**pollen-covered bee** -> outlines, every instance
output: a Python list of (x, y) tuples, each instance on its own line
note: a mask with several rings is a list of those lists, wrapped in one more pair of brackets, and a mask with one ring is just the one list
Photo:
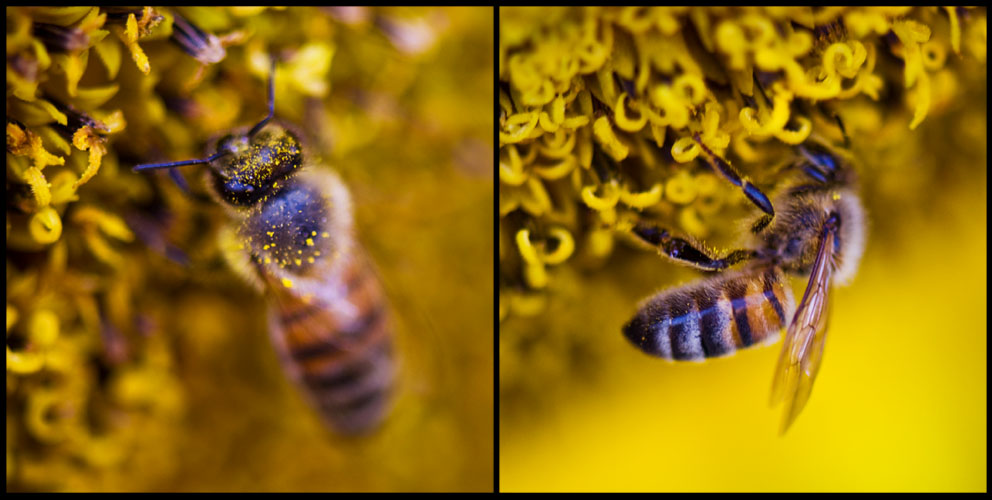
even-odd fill
[(288, 124), (270, 122), (274, 114), (274, 62), (269, 82), (269, 115), (252, 127), (235, 130), (208, 148), (215, 152), (205, 159), (137, 165), (135, 171), (208, 163), (205, 182), (213, 198), (226, 208), (232, 222), (219, 234), (226, 257), (246, 279), (264, 291), (269, 301), (269, 326), (271, 338), (287, 373), (296, 380), (330, 426), (342, 433), (355, 434), (373, 430), (387, 416), (395, 369), (392, 347), (392, 325), (387, 300), (375, 274), (353, 234), (350, 193), (336, 174), (326, 169), (307, 168), (310, 161), (298, 135)]
[[(721, 271), (743, 261), (743, 267), (661, 292), (643, 301), (634, 317), (623, 328), (624, 336), (646, 353), (668, 359), (701, 361), (705, 358), (723, 356), (750, 346), (775, 342), (782, 328), (788, 326), (773, 382), (772, 403), (787, 402), (780, 431), (784, 433), (804, 407), (822, 361), (831, 285), (848, 283), (855, 275), (865, 244), (865, 215), (855, 187), (854, 172), (838, 152), (809, 140), (798, 147), (797, 160), (785, 169), (786, 176), (774, 203), (723, 159), (711, 151), (695, 136), (711, 166), (743, 191), (748, 198), (765, 213), (752, 227), (754, 242), (749, 249), (731, 251), (721, 258), (711, 256), (698, 245), (671, 235), (664, 230), (639, 223), (633, 233), (677, 262), (710, 271)], [(809, 278), (807, 287), (797, 309), (785, 273)]]

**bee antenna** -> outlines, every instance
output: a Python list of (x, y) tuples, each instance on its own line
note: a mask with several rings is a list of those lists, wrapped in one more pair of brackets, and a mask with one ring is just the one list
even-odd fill
[(274, 80), (276, 65), (276, 61), (274, 57), (271, 60), (271, 65), (269, 81), (268, 104), (268, 115), (252, 128), (249, 132), (249, 137), (254, 136), (274, 115)]
[(182, 166), (198, 164), (209, 163), (231, 152), (228, 151), (220, 151), (207, 158), (164, 163), (139, 164), (133, 167), (132, 171), (136, 172), (140, 171), (167, 168), (172, 168)]

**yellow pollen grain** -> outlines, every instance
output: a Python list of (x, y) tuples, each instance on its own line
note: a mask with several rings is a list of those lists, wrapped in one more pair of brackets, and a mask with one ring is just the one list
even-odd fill
[(328, 238), (330, 236), (328, 232), (324, 231), (326, 232), (322, 232), (321, 236), (325, 238)]
[(264, 263), (266, 264), (270, 264), (271, 262), (271, 258), (267, 257), (264, 259)]
[(314, 246), (314, 243), (312, 238), (307, 238), (306, 242), (307, 246)]
[(282, 281), (282, 285), (286, 288), (292, 288), (293, 286), (293, 281), (287, 278), (282, 278), (281, 283)]
[(310, 262), (312, 265), (315, 261), (313, 257), (308, 257), (307, 259), (309, 264)]
[(271, 237), (274, 235), (274, 232), (270, 231), (268, 231), (267, 234), (270, 238)]
[(314, 236), (318, 235), (317, 234), (317, 232), (316, 231), (312, 231), (311, 235)]
[(300, 266), (302, 265), (302, 261), (299, 259), (295, 259), (294, 261), (296, 266)]

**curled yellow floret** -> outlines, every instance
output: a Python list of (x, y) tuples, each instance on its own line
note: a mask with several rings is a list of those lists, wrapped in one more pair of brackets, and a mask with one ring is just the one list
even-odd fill
[(6, 363), (7, 371), (17, 374), (30, 374), (38, 371), (44, 366), (44, 359), (43, 355), (37, 352), (30, 352), (22, 351), (18, 352), (12, 351), (9, 345), (6, 350)]
[(576, 132), (564, 128), (559, 128), (552, 133), (543, 135), (538, 145), (540, 153), (547, 158), (558, 159), (569, 157), (576, 144)]
[(56, 210), (50, 206), (46, 206), (31, 216), (28, 223), (28, 230), (31, 237), (34, 241), (40, 244), (50, 244), (55, 242), (61, 237), (62, 231), (62, 221), (60, 216)]
[(632, 208), (639, 209), (647, 208), (655, 205), (661, 200), (663, 193), (663, 185), (660, 183), (655, 183), (648, 191), (642, 192), (629, 192), (626, 187), (621, 188), (620, 195), (620, 201)]
[(797, 124), (797, 129), (793, 130), (783, 129), (775, 133), (775, 137), (786, 144), (795, 145), (801, 144), (808, 138), (812, 131), (812, 122), (806, 117), (799, 116), (794, 119)]
[(79, 418), (78, 413), (71, 410), (72, 401), (67, 401), (64, 396), (53, 390), (39, 390), (29, 396), (24, 416), (26, 425), (34, 437), (44, 442), (55, 443), (65, 440), (69, 435), (74, 424), (73, 419)]
[(518, 292), (514, 291), (509, 293), (509, 309), (516, 315), (524, 317), (535, 316), (544, 310), (547, 300), (544, 295), (536, 293)]
[(59, 321), (58, 317), (53, 311), (45, 309), (36, 310), (28, 319), (27, 324), (27, 330), (30, 340), (42, 348), (48, 347), (55, 343), (59, 335)]
[(685, 100), (676, 94), (670, 86), (662, 84), (651, 89), (649, 97), (658, 111), (648, 110), (648, 116), (651, 121), (657, 125), (662, 126), (670, 126), (674, 128), (683, 128), (688, 124), (689, 116), (689, 108)]
[(542, 258), (543, 262), (547, 264), (554, 265), (562, 263), (570, 257), (574, 251), (575, 245), (571, 233), (567, 230), (560, 227), (549, 229), (549, 235), (558, 242), (555, 250), (549, 253), (543, 253)]
[(747, 132), (758, 137), (764, 137), (781, 131), (788, 122), (790, 114), (790, 105), (793, 98), (788, 93), (784, 93), (774, 98), (774, 104), (772, 110), (769, 112), (762, 113), (750, 107), (745, 107), (741, 109), (739, 116), (740, 121)]
[(951, 7), (945, 6), (944, 8), (948, 15), (950, 23), (951, 34), (950, 39), (951, 46), (955, 54), (960, 54), (961, 34), (960, 22), (957, 15), (957, 11), (955, 7)]
[(24, 176), (39, 207), (47, 207), (51, 201), (50, 185), (42, 172), (37, 167), (30, 167), (25, 171)]
[(548, 113), (542, 110), (540, 113), (538, 122), (541, 128), (547, 132), (556, 132), (559, 128), (559, 124), (552, 121), (552, 119)]
[(15, 123), (8, 122), (6, 130), (7, 134), (7, 147), (9, 152), (17, 156), (25, 156), (31, 159), (34, 167), (40, 171), (49, 165), (64, 165), (64, 158), (51, 154), (44, 148), (41, 137), (30, 130), (23, 129)]
[(538, 289), (543, 288), (547, 285), (548, 279), (547, 271), (543, 263), (528, 263), (524, 269), (524, 277), (527, 283), (531, 288)]
[(585, 204), (594, 210), (601, 211), (613, 208), (619, 200), (620, 194), (618, 187), (615, 182), (603, 186), (604, 194), (602, 197), (596, 195), (596, 186), (584, 186), (581, 192), (581, 197)]
[(610, 254), (613, 248), (614, 238), (612, 230), (606, 229), (597, 229), (589, 232), (585, 242), (590, 254), (597, 257), (602, 257)]
[(515, 238), (518, 249), (524, 261), (533, 264), (537, 264), (541, 263), (541, 260), (536, 249), (530, 240), (530, 234), (528, 229), (521, 229), (516, 234)]
[(629, 149), (626, 145), (622, 143), (613, 130), (608, 118), (604, 116), (597, 119), (594, 123), (594, 136), (603, 148), (605, 152), (611, 156), (616, 161), (621, 161), (626, 158), (629, 153)]
[(694, 206), (685, 206), (679, 213), (679, 222), (681, 227), (689, 234), (700, 238), (705, 237), (708, 233), (708, 227), (705, 222), (701, 219), (700, 214)]
[(506, 123), (505, 132), (500, 130), (500, 144), (517, 143), (527, 138), (534, 129), (538, 122), (539, 114), (534, 111), (529, 113), (518, 113), (507, 118)]
[(90, 180), (99, 170), (103, 156), (108, 152), (105, 145), (105, 139), (96, 135), (92, 128), (88, 126), (84, 126), (77, 130), (73, 137), (73, 145), (80, 150), (89, 151), (87, 167), (79, 178), (73, 185), (73, 190), (77, 189), (83, 184)]
[[(646, 114), (641, 110), (640, 105), (635, 102), (630, 100), (626, 92), (623, 92), (619, 97), (615, 107), (615, 121), (618, 127), (627, 132), (636, 132), (642, 129), (647, 122), (648, 118)], [(636, 114), (636, 118), (631, 118), (627, 113), (628, 105)]]
[(703, 80), (699, 75), (693, 74), (683, 74), (673, 81), (672, 87), (675, 92), (690, 103), (695, 106), (702, 104), (708, 96), (708, 90)]
[(519, 153), (515, 145), (510, 145), (506, 150), (506, 161), (501, 157), (499, 164), (499, 173), (500, 181), (512, 186), (518, 186), (523, 184), (528, 178), (520, 158)]
[(729, 67), (732, 69), (742, 69), (746, 66), (747, 45), (744, 35), (743, 29), (735, 21), (727, 20), (719, 24), (716, 31), (715, 38), (717, 48), (729, 56)]
[(134, 234), (123, 219), (119, 216), (100, 209), (90, 205), (84, 205), (78, 207), (73, 214), (73, 221), (82, 224), (95, 226), (103, 233), (118, 240), (127, 242), (133, 240)]
[(691, 137), (684, 137), (679, 139), (673, 144), (671, 152), (673, 159), (680, 163), (686, 163), (695, 159), (701, 151), (701, 149), (697, 142)]
[(922, 43), (928, 41), (931, 33), (928, 27), (920, 23), (910, 20), (900, 20), (893, 23), (892, 30), (903, 44), (905, 86), (908, 90), (916, 85), (912, 100), (915, 106), (913, 118), (909, 126), (911, 130), (916, 128), (926, 116), (931, 101), (929, 77), (924, 67), (921, 47)]
[(559, 94), (551, 103), (551, 111), (550, 115), (551, 121), (555, 124), (561, 124), (565, 118), (565, 97)]
[(551, 210), (551, 200), (543, 183), (538, 179), (532, 177), (527, 180), (525, 194), (520, 199), (521, 206), (528, 212), (534, 215), (541, 215)]
[(707, 173), (703, 173), (696, 176), (697, 197), (693, 204), (700, 215), (711, 215), (717, 212), (722, 207), (724, 199), (723, 192), (719, 189), (720, 183), (719, 179), (713, 174)]
[(540, 177), (551, 180), (559, 179), (568, 175), (576, 167), (576, 160), (572, 157), (568, 157), (554, 165), (546, 167), (535, 167), (535, 171)]
[(121, 40), (128, 48), (136, 65), (140, 71), (146, 75), (150, 73), (150, 64), (147, 56), (138, 43), (139, 33), (137, 19), (133, 13), (128, 15), (125, 30), (118, 30), (118, 36)]
[(826, 72), (831, 75), (838, 74), (846, 78), (853, 78), (857, 73), (866, 58), (867, 53), (864, 47), (860, 42), (855, 41), (850, 43), (835, 43), (831, 45), (824, 51), (823, 58), (823, 67)]
[(677, 204), (686, 204), (690, 203), (695, 199), (697, 192), (697, 186), (694, 180), (689, 173), (683, 170), (668, 180), (665, 187), (665, 197), (670, 201)]

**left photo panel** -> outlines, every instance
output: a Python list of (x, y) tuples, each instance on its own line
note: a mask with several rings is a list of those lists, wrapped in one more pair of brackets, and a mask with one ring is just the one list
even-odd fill
[(6, 185), (7, 491), (168, 491), (373, 492), (494, 491), (494, 8), (262, 7), (7, 7), (7, 181)]

